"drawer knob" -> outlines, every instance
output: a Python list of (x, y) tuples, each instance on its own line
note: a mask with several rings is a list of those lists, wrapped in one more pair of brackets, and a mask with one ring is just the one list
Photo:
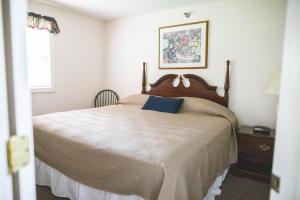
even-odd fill
[(265, 144), (261, 144), (260, 146), (259, 144), (259, 148), (263, 151), (267, 151), (270, 150), (270, 146), (269, 146)]

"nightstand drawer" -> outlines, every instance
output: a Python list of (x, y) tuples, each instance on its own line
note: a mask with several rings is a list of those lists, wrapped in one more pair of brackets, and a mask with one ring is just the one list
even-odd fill
[(239, 152), (242, 152), (250, 154), (256, 154), (260, 156), (267, 157), (272, 157), (273, 155), (274, 140), (271, 140), (267, 138), (263, 138), (253, 137), (245, 135), (239, 135), (238, 140), (238, 146)]

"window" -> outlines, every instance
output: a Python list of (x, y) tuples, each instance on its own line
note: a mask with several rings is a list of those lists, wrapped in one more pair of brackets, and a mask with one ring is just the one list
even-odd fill
[(49, 92), (53, 91), (53, 74), (51, 52), (51, 33), (46, 30), (34, 29), (29, 27), (26, 29), (27, 51), (27, 59), (28, 77), (28, 81), (30, 89), (34, 92)]

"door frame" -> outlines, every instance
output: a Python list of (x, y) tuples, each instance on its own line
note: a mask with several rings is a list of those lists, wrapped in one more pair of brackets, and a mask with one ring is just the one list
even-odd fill
[[(27, 20), (27, 0), (2, 0), (3, 24), (1, 31), (4, 33), (4, 47), (5, 65), (1, 68), (6, 68), (7, 101), (8, 120), (9, 130), (6, 134), (6, 142), (9, 136), (18, 135), (26, 136), (29, 141), (29, 148), (30, 160), (29, 164), (22, 168), (10, 178), (13, 184), (12, 188), (13, 194), (13, 198), (9, 197), (4, 199), (11, 200), (35, 200), (36, 198), (35, 178), (34, 165), (34, 148), (33, 141), (32, 118), (31, 93), (27, 83), (27, 71), (25, 31)], [(10, 184), (8, 183), (7, 187), (9, 188)]]
[(277, 130), (275, 142), (273, 168), (272, 172), (279, 178), (276, 182), (279, 184), (274, 184), (275, 189), (279, 185), (279, 193), (271, 189), (270, 200), (300, 199), (300, 159), (299, 155), (300, 147), (299, 143), (300, 139), (299, 129), (300, 109), (299, 105), (300, 99), (300, 60), (299, 56), (300, 48), (300, 29), (299, 25), (300, 19), (300, 0), (289, 0), (287, 3), (287, 10), (285, 26), (283, 55), (282, 60), (281, 82), (277, 122)]
[(4, 199), (13, 200), (13, 193), (12, 178), (9, 172), (7, 161), (7, 152), (6, 143), (10, 137), (9, 130), (8, 110), (7, 95), (6, 69), (5, 57), (5, 53), (3, 24), (2, 1), (0, 3), (0, 61), (0, 181), (1, 185), (0, 190), (0, 199)]

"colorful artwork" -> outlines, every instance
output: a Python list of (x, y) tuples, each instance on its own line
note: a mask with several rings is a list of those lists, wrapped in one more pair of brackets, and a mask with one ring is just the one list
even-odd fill
[(159, 29), (160, 42), (160, 46), (159, 59), (160, 69), (168, 69), (201, 68), (206, 68), (207, 60), (207, 35), (208, 21), (203, 22), (199, 22), (187, 24), (173, 26), (163, 27)]
[(201, 58), (200, 52), (201, 38), (201, 29), (193, 29), (189, 30), (180, 31), (172, 32), (168, 32), (163, 34), (163, 63), (191, 63), (200, 62)]

